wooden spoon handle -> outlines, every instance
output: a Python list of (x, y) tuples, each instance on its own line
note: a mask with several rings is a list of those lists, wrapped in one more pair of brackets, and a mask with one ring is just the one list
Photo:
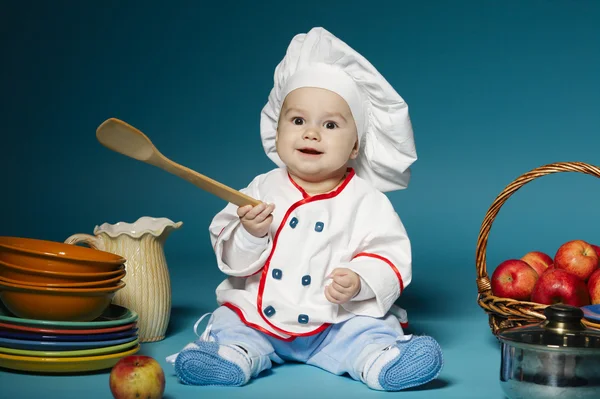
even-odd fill
[(166, 157), (158, 151), (149, 138), (136, 128), (116, 118), (110, 118), (103, 122), (97, 129), (96, 137), (105, 147), (129, 157), (155, 166), (184, 179), (202, 189), (226, 201), (239, 206), (251, 205), (255, 206), (262, 203), (253, 198), (195, 171), (174, 162)]
[(174, 162), (160, 154), (156, 154), (147, 161), (147, 162), (177, 176), (182, 178), (202, 189), (226, 201), (239, 206), (251, 205), (255, 206), (261, 203), (261, 202), (251, 197), (195, 171)]

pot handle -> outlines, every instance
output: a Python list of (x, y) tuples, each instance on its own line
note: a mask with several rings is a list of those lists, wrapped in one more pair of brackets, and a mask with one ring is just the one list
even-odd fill
[(584, 313), (582, 309), (578, 307), (562, 304), (553, 304), (545, 308), (544, 312), (547, 322), (545, 328), (552, 329), (559, 329), (563, 330), (566, 329), (570, 331), (581, 331), (587, 328), (581, 323)]

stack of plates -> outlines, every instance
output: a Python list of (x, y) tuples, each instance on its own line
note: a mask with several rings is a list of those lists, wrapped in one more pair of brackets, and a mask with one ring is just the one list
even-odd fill
[(582, 322), (588, 327), (600, 329), (600, 303), (595, 305), (590, 305), (581, 307), (584, 315)]
[(132, 310), (111, 303), (100, 317), (88, 322), (36, 320), (16, 317), (0, 306), (0, 367), (24, 371), (58, 373), (99, 370), (113, 367), (121, 358), (136, 353), (140, 348), (136, 324), (139, 315)]

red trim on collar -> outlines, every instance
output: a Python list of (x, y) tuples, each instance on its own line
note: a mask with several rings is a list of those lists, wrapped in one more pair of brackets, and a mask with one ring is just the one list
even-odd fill
[(262, 298), (271, 260), (277, 245), (279, 235), (283, 227), (287, 224), (287, 220), (292, 212), (301, 205), (320, 200), (330, 199), (335, 197), (341, 193), (355, 175), (354, 168), (348, 168), (348, 173), (344, 181), (334, 190), (326, 193), (310, 196), (298, 185), (296, 184), (288, 173), (289, 180), (303, 193), (303, 199), (291, 205), (284, 216), (279, 226), (273, 239), (273, 244), (271, 252), (262, 269), (262, 275), (260, 280), (257, 298), (257, 309), (258, 313), (266, 323), (274, 329), (288, 335), (297, 337), (313, 335), (321, 332), (331, 325), (326, 322), (314, 330), (306, 333), (295, 333), (284, 330), (271, 323), (265, 316), (262, 309)]
[(293, 185), (299, 190), (302, 195), (302, 196), (304, 199), (310, 197), (308, 193), (297, 183), (294, 180), (289, 173), (289, 170), (287, 173), (288, 178)]
[[(348, 167), (347, 170), (347, 174), (344, 180), (341, 185), (337, 187), (334, 191), (328, 193), (315, 195), (317, 197), (322, 195), (326, 195), (331, 193), (335, 193), (335, 195), (339, 194), (343, 189), (349, 182), (355, 174), (354, 168)], [(303, 199), (309, 198), (311, 197), (298, 183), (294, 181), (288, 170), (287, 174), (290, 181), (300, 192), (302, 195)]]

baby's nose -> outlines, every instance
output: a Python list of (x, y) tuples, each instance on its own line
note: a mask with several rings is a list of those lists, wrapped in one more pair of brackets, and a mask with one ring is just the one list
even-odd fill
[(304, 136), (305, 139), (314, 140), (320, 140), (320, 135), (318, 129), (311, 127), (310, 127), (306, 129)]

